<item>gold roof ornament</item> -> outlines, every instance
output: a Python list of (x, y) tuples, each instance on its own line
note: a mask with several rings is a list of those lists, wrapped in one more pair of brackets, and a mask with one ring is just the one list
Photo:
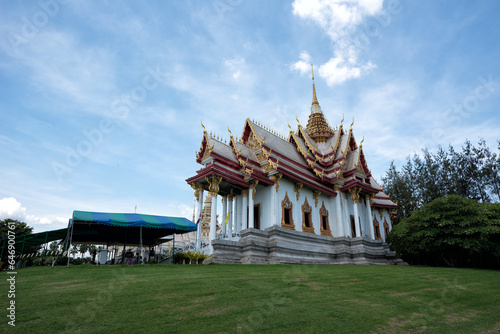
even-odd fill
[(315, 88), (314, 75), (313, 69), (313, 65), (311, 64), (312, 77), (313, 89), (313, 97), (311, 109), (311, 112), (321, 112), (321, 111), (317, 97)]
[(334, 131), (330, 127), (323, 114), (317, 98), (314, 79), (313, 67), (311, 64), (313, 87), (313, 98), (311, 107), (311, 111), (307, 125), (306, 130), (310, 138), (318, 142), (325, 142), (334, 135)]

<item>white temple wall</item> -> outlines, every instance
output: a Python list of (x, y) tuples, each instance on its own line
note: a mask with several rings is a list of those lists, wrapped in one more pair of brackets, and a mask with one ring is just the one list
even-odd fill
[(260, 204), (260, 229), (263, 230), (273, 225), (270, 220), (271, 214), (271, 208), (272, 202), (271, 191), (273, 191), (273, 187), (269, 186), (263, 186), (258, 184), (256, 188), (254, 203), (254, 205)]

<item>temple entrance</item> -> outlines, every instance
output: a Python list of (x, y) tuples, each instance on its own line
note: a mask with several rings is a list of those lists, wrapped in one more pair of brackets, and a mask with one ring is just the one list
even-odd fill
[(352, 238), (355, 238), (356, 236), (355, 220), (353, 215), (350, 216), (351, 226)]
[(256, 204), (255, 206), (254, 204), (254, 228), (259, 229), (260, 229), (260, 204)]

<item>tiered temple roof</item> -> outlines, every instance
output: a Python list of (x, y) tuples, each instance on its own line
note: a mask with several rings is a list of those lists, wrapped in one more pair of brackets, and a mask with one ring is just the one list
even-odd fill
[(208, 186), (208, 176), (214, 175), (222, 178), (218, 194), (237, 193), (249, 188), (251, 180), (258, 180), (260, 185), (272, 185), (282, 177), (328, 195), (336, 196), (338, 190), (345, 191), (355, 187), (361, 188), (360, 193), (371, 196), (374, 207), (394, 209), (398, 206), (384, 193), (382, 188), (377, 184), (368, 167), (362, 147), (364, 139), (358, 143), (353, 134), (354, 119), (349, 128), (343, 126), (344, 119), (340, 122), (339, 126), (333, 129), (326, 120), (317, 100), (313, 74), (313, 97), (309, 119), (305, 129), (299, 122), (295, 130), (289, 125), (290, 130), (287, 138), (280, 136), (274, 131), (246, 118), (241, 138), (237, 140), (228, 128), (230, 138), (228, 144), (208, 133), (203, 125), (203, 137), (201, 146), (197, 156), (197, 162), (203, 165), (203, 168), (197, 171), (197, 175), (186, 180), (189, 184), (197, 182)]

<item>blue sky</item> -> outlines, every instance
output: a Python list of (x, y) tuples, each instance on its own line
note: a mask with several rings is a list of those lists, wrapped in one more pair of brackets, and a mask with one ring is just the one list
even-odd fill
[(364, 147), (368, 165), (379, 181), (393, 160), (400, 166), (407, 156), (426, 147), (433, 149), (451, 144), (458, 148), (467, 138), (475, 143), (483, 137), (493, 149), (499, 136), (500, 74), (500, 1), (425, 0), (279, 1), (220, 0), (210, 1), (148, 1), (108, 2), (40, 0), (36, 1), (0, 1), (0, 204), (0, 218), (13, 217), (27, 222), (38, 231), (64, 227), (73, 210), (128, 212), (138, 211), (143, 213), (192, 217), (194, 195), (184, 179), (194, 175), (199, 166), (194, 160), (202, 138), (201, 119), (208, 130), (228, 139), (227, 126), (239, 137), (246, 118), (250, 117), (284, 134), (288, 133), (287, 120), (296, 128), (296, 116), (306, 125), (312, 97), (310, 63), (314, 64), (318, 100), (329, 123), (337, 127), (344, 113), (348, 125), (355, 119), (354, 134), (359, 142), (365, 136)]

